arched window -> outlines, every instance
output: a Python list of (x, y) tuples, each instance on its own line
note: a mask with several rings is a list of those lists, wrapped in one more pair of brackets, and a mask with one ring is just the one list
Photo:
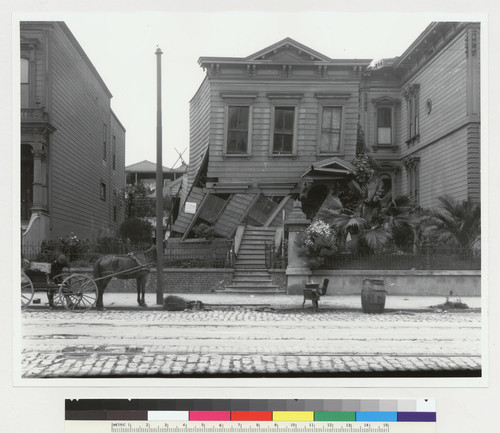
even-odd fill
[(21, 108), (26, 108), (30, 106), (30, 82), (29, 77), (30, 73), (29, 69), (29, 59), (21, 58), (20, 70), (21, 74)]

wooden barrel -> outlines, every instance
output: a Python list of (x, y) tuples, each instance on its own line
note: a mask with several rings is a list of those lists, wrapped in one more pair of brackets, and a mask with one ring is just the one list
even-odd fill
[(384, 312), (386, 297), (387, 292), (384, 287), (384, 281), (375, 279), (363, 279), (363, 286), (361, 296), (362, 309), (364, 313), (375, 314), (379, 314)]

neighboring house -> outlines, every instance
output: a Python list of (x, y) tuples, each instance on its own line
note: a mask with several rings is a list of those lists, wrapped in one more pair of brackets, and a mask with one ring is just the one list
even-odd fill
[(385, 170), (383, 175), (396, 194), (410, 194), (420, 206), (429, 208), (438, 205), (438, 197), (447, 193), (457, 200), (463, 200), (468, 197), (480, 202), (480, 23), (438, 22), (431, 24), (400, 57), (374, 62), (365, 75), (361, 83), (360, 97), (360, 123), (365, 133), (366, 143)]
[(329, 194), (334, 193), (345, 180), (355, 156), (358, 129), (364, 132), (367, 148), (378, 160), (382, 168), (382, 179), (394, 195), (409, 194), (423, 207), (436, 206), (439, 195), (448, 194), (459, 200), (467, 198), (480, 199), (480, 100), (480, 29), (478, 23), (437, 22), (430, 24), (401, 57), (379, 61), (332, 59), (288, 38), (245, 58), (201, 57), (198, 64), (206, 70), (206, 77), (190, 103), (191, 141), (188, 175), (182, 193), (181, 210), (172, 230), (173, 237), (191, 238), (193, 228), (202, 223), (212, 225), (219, 236), (232, 238), (242, 225), (271, 229), (282, 225), (284, 214), (290, 212), (294, 199), (300, 198), (303, 210), (309, 218), (313, 217)]
[[(175, 168), (162, 167), (163, 175), (163, 196), (171, 200), (171, 214), (170, 225), (177, 216), (179, 208), (180, 194), (183, 178), (187, 171), (188, 165), (183, 161), (179, 167)], [(131, 185), (136, 184), (140, 182), (149, 187), (152, 192), (151, 197), (156, 199), (156, 163), (145, 160), (125, 167), (127, 183)]]
[(115, 234), (123, 218), (118, 201), (118, 193), (125, 185), (125, 129), (111, 109), (110, 102), (112, 95), (93, 65), (65, 23), (61, 22), (20, 22), (21, 90), (21, 223), (24, 243), (33, 244), (74, 233), (80, 238), (94, 240), (98, 237)]

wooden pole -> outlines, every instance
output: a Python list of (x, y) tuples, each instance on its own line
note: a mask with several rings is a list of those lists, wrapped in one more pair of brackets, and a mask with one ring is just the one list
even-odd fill
[(157, 139), (156, 184), (156, 248), (157, 262), (156, 267), (157, 271), (156, 302), (159, 305), (163, 303), (163, 241), (164, 237), (163, 230), (163, 177), (162, 154), (162, 120), (161, 97), (161, 59), (162, 51), (158, 47), (156, 51), (157, 61)]

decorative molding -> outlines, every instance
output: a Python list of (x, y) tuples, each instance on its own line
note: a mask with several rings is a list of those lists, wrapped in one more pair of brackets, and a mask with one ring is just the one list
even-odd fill
[(419, 94), (418, 93), (420, 89), (420, 84), (413, 84), (405, 86), (402, 90), (402, 96), (406, 99), (407, 99), (417, 94)]
[(336, 99), (347, 100), (351, 97), (352, 93), (350, 92), (316, 92), (314, 96), (318, 99)]
[(401, 162), (404, 167), (407, 168), (416, 165), (420, 162), (420, 156), (410, 155), (409, 156), (402, 158)]
[(383, 97), (375, 98), (371, 99), (371, 103), (376, 106), (383, 105), (392, 105), (390, 106), (396, 105), (400, 103), (400, 100), (387, 96), (381, 96)]
[(253, 64), (248, 64), (246, 74), (247, 78), (253, 78), (257, 75), (256, 74), (257, 65)]
[(233, 91), (222, 91), (219, 93), (221, 98), (226, 99), (252, 99), (252, 100), (257, 98), (258, 94), (257, 92), (234, 91)]
[(265, 95), (270, 99), (299, 99), (303, 98), (304, 94), (305, 93), (297, 92), (270, 92)]

